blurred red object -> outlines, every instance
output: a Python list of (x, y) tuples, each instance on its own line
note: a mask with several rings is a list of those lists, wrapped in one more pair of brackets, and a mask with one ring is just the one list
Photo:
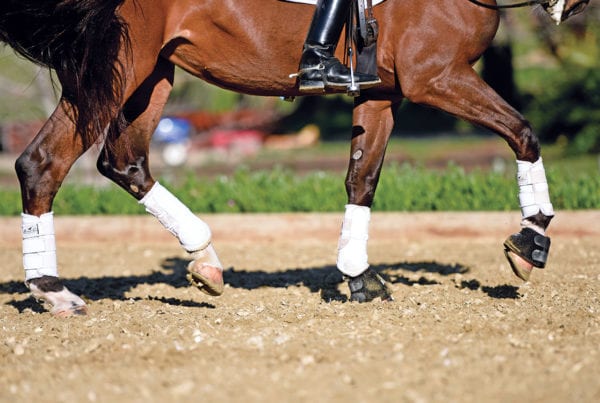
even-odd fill
[(36, 135), (42, 127), (45, 121), (34, 121), (32, 122), (19, 122), (3, 124), (0, 128), (1, 146), (2, 151), (8, 153), (21, 154), (27, 146)]
[(212, 148), (224, 151), (234, 151), (246, 155), (253, 154), (261, 148), (264, 140), (265, 135), (263, 132), (256, 130), (213, 130), (210, 135), (210, 146)]

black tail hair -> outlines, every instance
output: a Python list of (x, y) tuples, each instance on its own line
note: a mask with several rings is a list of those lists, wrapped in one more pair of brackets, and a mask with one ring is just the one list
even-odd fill
[(75, 125), (85, 144), (90, 145), (104, 138), (105, 131), (108, 125), (108, 136), (117, 136), (125, 123), (121, 109), (124, 85), (124, 67), (119, 58), (120, 54), (129, 55), (129, 40), (127, 26), (117, 13), (117, 9), (126, 0), (0, 0), (0, 40), (13, 48), (17, 53), (39, 65), (54, 69), (62, 87), (62, 97), (72, 106)]

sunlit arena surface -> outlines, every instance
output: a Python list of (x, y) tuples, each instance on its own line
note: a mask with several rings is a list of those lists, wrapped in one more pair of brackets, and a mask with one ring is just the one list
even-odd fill
[(88, 316), (57, 319), (31, 300), (22, 280), (19, 218), (0, 218), (0, 257), (4, 266), (0, 279), (0, 401), (23, 402), (142, 402), (176, 401), (239, 402), (296, 401), (324, 402), (417, 402), (596, 401), (600, 395), (597, 375), (600, 371), (600, 227), (599, 211), (559, 212), (549, 233), (554, 244), (545, 270), (535, 269), (530, 282), (523, 284), (513, 275), (501, 249), (506, 233), (518, 225), (518, 215), (507, 213), (373, 213), (369, 257), (373, 268), (390, 281), (395, 302), (358, 304), (347, 302), (348, 288), (335, 267), (335, 248), (340, 222), (339, 214), (289, 214), (207, 215), (225, 270), (225, 294), (212, 298), (187, 285), (185, 267), (189, 258), (152, 217), (56, 217), (56, 226), (61, 278), (90, 305)]

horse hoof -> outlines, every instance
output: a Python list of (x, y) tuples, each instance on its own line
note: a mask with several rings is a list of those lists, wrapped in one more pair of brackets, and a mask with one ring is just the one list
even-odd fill
[(525, 281), (529, 280), (533, 267), (544, 268), (547, 260), (550, 244), (550, 238), (538, 233), (530, 228), (523, 228), (519, 233), (513, 234), (504, 241), (505, 255), (514, 274), (521, 279)]
[(212, 296), (218, 296), (222, 294), (224, 290), (223, 274), (221, 268), (196, 260), (190, 262), (187, 268), (188, 273), (186, 277), (191, 284), (195, 286), (201, 291)]
[(516, 276), (526, 282), (530, 280), (529, 279), (533, 269), (533, 265), (532, 265), (514, 253), (508, 250), (504, 251), (506, 257), (513, 272)]
[(88, 309), (86, 305), (73, 305), (70, 307), (53, 307), (50, 311), (53, 316), (61, 318), (65, 318), (75, 316), (84, 316), (88, 314)]
[(384, 279), (372, 269), (368, 268), (367, 270), (357, 277), (352, 277), (347, 281), (351, 292), (350, 301), (359, 303), (370, 302), (378, 298), (379, 298), (383, 301), (393, 301), (392, 295)]
[(30, 290), (32, 295), (36, 300), (44, 302), (50, 306), (50, 313), (54, 316), (63, 318), (65, 317), (87, 315), (87, 305), (80, 297), (74, 294), (67, 288), (66, 288), (57, 277), (45, 276), (44, 277), (30, 280), (26, 284)]

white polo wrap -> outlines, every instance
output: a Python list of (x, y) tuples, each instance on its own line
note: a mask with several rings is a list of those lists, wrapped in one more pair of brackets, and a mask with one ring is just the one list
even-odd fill
[(363, 273), (369, 267), (367, 251), (368, 232), (370, 219), (370, 208), (368, 207), (349, 204), (345, 206), (345, 214), (338, 245), (337, 266), (340, 271), (346, 275), (351, 277), (355, 277)]
[(526, 218), (534, 215), (541, 211), (545, 216), (553, 216), (554, 212), (553, 207), (550, 201), (547, 181), (541, 156), (535, 163), (517, 160), (517, 179), (519, 187), (519, 200), (523, 218)]
[(191, 252), (201, 250), (207, 247), (211, 238), (211, 231), (207, 224), (195, 215), (176, 197), (156, 181), (152, 189), (138, 202), (145, 206), (146, 211), (155, 216), (166, 229), (178, 238), (179, 241), (186, 251)]
[(25, 281), (44, 276), (53, 276), (58, 277), (56, 251), (55, 234), (53, 218), (53, 213), (51, 212), (36, 216), (22, 213), (23, 264), (25, 271)]

